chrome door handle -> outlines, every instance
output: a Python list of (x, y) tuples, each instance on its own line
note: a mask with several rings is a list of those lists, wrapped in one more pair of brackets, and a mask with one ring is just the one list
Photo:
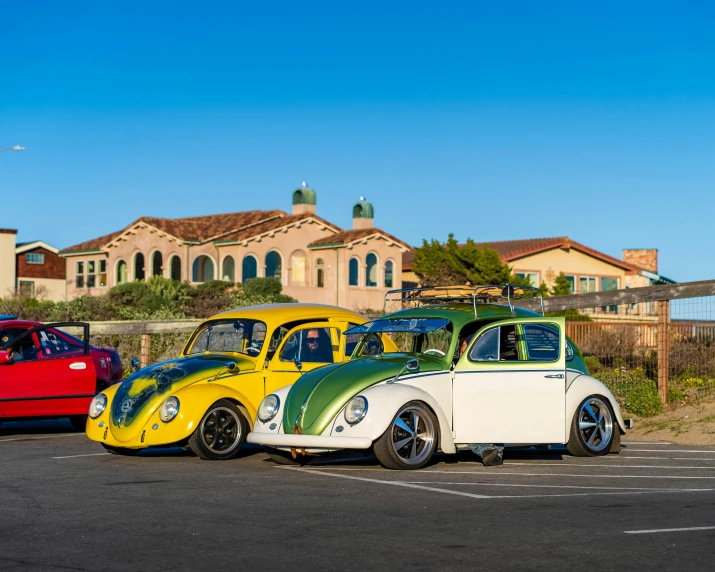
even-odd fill
[(546, 375), (545, 378), (549, 378), (562, 379), (564, 378), (564, 374), (549, 374), (551, 375)]

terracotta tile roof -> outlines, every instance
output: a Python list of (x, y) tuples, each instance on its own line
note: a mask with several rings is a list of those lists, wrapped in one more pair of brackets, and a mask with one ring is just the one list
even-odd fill
[(372, 235), (379, 234), (406, 248), (412, 248), (408, 244), (380, 229), (376, 227), (371, 228), (357, 229), (343, 231), (331, 236), (320, 239), (309, 244), (309, 247), (319, 247), (325, 245), (339, 245), (348, 244), (361, 239)]
[[(524, 239), (476, 243), (478, 247), (488, 246), (498, 252), (503, 262), (511, 262), (530, 255), (555, 248), (573, 248), (603, 261), (631, 272), (640, 272), (639, 268), (633, 265), (586, 246), (567, 237), (553, 237), (549, 238)], [(414, 249), (403, 255), (403, 271), (411, 270), (414, 257)]]
[(182, 240), (196, 240), (203, 242), (212, 239), (219, 239), (231, 232), (272, 219), (281, 219), (289, 216), (283, 211), (279, 209), (266, 211), (259, 210), (182, 218), (173, 219), (154, 217), (141, 217), (123, 229), (119, 231), (75, 245), (63, 250), (62, 253), (68, 253), (89, 250), (96, 250), (103, 247), (128, 229), (139, 223), (145, 223)]
[(290, 224), (309, 219), (313, 219), (338, 232), (343, 231), (339, 227), (314, 214), (308, 213), (301, 213), (303, 214), (287, 215), (280, 218), (265, 221), (222, 237), (220, 240), (245, 240), (283, 227)]

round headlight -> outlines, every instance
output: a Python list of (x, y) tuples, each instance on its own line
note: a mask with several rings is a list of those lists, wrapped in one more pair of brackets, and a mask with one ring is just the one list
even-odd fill
[(345, 419), (348, 424), (353, 425), (358, 423), (366, 416), (368, 409), (368, 402), (366, 398), (362, 396), (357, 396), (349, 401), (345, 409)]
[(89, 411), (89, 417), (93, 419), (97, 418), (102, 414), (106, 407), (107, 401), (107, 397), (102, 393), (98, 393), (93, 399), (90, 404)]
[(166, 423), (170, 422), (178, 414), (180, 406), (179, 398), (172, 396), (165, 400), (161, 406), (159, 416), (162, 421)]
[(260, 404), (257, 415), (259, 420), (263, 423), (266, 423), (275, 417), (280, 407), (280, 400), (276, 394), (270, 394)]

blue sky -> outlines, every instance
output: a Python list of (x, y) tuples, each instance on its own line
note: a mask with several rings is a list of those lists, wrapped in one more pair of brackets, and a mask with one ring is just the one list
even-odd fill
[(175, 217), (254, 209), (290, 208), (290, 192), (305, 179), (318, 193), (318, 214), (348, 229), (352, 203), (362, 194), (375, 204), (377, 225), (413, 244), (453, 232), (459, 239), (494, 240), (565, 235), (617, 257), (622, 248), (659, 248), (661, 273), (681, 281), (715, 278), (715, 242), (712, 238), (715, 173), (715, 5), (710, 2), (409, 2), (388, 4), (384, 2), (24, 2), (4, 0), (0, 24), (4, 48), (0, 64), (0, 147), (23, 144), (28, 151), (0, 153), (0, 228), (19, 228), (18, 240), (42, 239), (61, 248), (120, 229), (141, 215)]

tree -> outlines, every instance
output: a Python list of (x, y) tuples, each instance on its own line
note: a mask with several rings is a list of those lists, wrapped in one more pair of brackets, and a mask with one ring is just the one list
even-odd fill
[(556, 278), (553, 286), (551, 291), (551, 295), (555, 296), (568, 295), (572, 294), (572, 284), (566, 277), (563, 272), (561, 272)]

